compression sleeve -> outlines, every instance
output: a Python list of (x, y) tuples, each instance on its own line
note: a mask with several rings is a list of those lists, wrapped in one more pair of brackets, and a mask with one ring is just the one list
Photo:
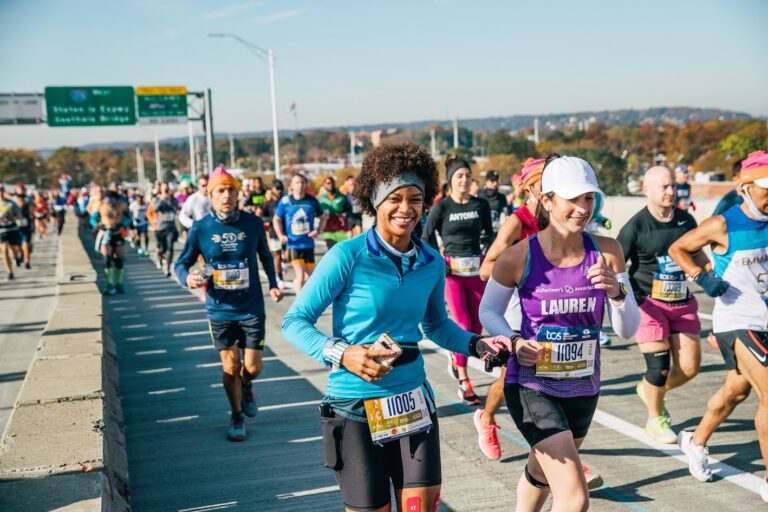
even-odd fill
[(613, 330), (623, 339), (628, 339), (635, 335), (640, 323), (640, 314), (628, 276), (626, 272), (616, 274), (617, 281), (624, 284), (627, 289), (627, 294), (622, 304), (618, 306), (614, 305), (612, 301), (608, 300), (608, 307)]
[(515, 288), (509, 288), (499, 283), (492, 276), (487, 283), (479, 308), (479, 315), (481, 323), (491, 336), (501, 335), (510, 337), (515, 333), (508, 323), (504, 315), (511, 299), (514, 293)]
[(187, 229), (191, 229), (194, 220), (192, 216), (193, 214), (193, 203), (196, 197), (192, 198), (192, 197), (187, 199), (184, 203), (179, 213), (179, 220), (182, 225)]

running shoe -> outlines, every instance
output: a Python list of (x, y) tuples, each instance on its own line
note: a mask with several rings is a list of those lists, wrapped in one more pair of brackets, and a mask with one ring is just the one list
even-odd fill
[(119, 283), (115, 285), (115, 289), (117, 293), (122, 294), (126, 293), (121, 283)]
[(9, 272), (7, 276), (8, 280), (14, 280), (15, 278), (13, 272)]
[(600, 331), (599, 336), (599, 342), (600, 346), (610, 346), (612, 342), (611, 337), (606, 334), (602, 331)]
[(278, 289), (282, 290), (281, 291), (285, 289), (286, 287), (285, 281), (281, 280), (283, 279), (278, 279), (277, 281)]
[(456, 363), (455, 356), (452, 352), (449, 357), (448, 368), (449, 373), (455, 381), (459, 379), (458, 367)]
[(594, 490), (599, 488), (603, 485), (604, 481), (600, 474), (594, 473), (585, 465), (582, 465), (582, 471), (585, 477), (589, 490)]
[(479, 405), (481, 401), (479, 397), (475, 393), (471, 381), (468, 379), (461, 381), (459, 383), (458, 395), (464, 405)]
[[(647, 402), (644, 393), (643, 381), (639, 382), (636, 387), (636, 392), (639, 397), (643, 403), (647, 406)], [(669, 424), (671, 421), (671, 417), (665, 403), (666, 401), (666, 395), (664, 401), (662, 408), (662, 414), (666, 419)]]
[[(700, 481), (705, 482), (713, 480), (711, 470), (708, 465), (708, 447), (698, 445), (692, 440), (693, 433), (688, 431), (681, 431), (678, 435), (677, 441), (680, 449), (688, 458), (689, 466), (689, 471), (694, 477)], [(763, 499), (767, 501), (766, 496), (768, 496), (768, 486), (764, 481), (761, 491)]]
[(761, 486), (761, 497), (764, 502), (768, 503), (768, 479), (764, 479)]
[(258, 403), (254, 392), (253, 391), (251, 385), (247, 388), (243, 387), (241, 394), (241, 404), (242, 410), (245, 415), (249, 417), (255, 417), (258, 412)]
[(229, 428), (227, 434), (227, 439), (231, 441), (238, 442), (244, 441), (246, 438), (246, 434), (245, 423), (243, 419), (237, 420), (231, 420)]
[(498, 425), (495, 423), (489, 425), (482, 420), (482, 416), (485, 412), (484, 409), (478, 409), (473, 416), (474, 425), (478, 433), (478, 440), (480, 449), (485, 456), (492, 460), (499, 460), (501, 456), (501, 449), (497, 433)]
[(21, 257), (16, 257), (15, 259), (16, 265), (17, 267), (21, 267), (23, 260), (23, 258)]
[(114, 294), (116, 290), (115, 289), (112, 285), (107, 285), (104, 292), (105, 295), (112, 295)]
[(26, 264), (25, 262), (25, 268), (27, 269), (31, 269), (31, 265), (28, 261)]
[(678, 439), (665, 416), (662, 415), (657, 417), (648, 419), (646, 424), (645, 431), (647, 435), (656, 442), (660, 444), (675, 444)]

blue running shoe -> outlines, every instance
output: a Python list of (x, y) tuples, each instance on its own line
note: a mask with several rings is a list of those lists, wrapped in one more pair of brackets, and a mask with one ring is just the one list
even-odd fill
[(246, 438), (246, 430), (244, 420), (240, 419), (238, 420), (231, 420), (229, 428), (227, 434), (227, 439), (231, 441), (238, 442), (244, 441)]

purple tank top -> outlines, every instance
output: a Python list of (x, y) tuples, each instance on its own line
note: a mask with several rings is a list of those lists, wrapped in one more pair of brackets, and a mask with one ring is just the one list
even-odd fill
[[(521, 335), (524, 339), (543, 339), (551, 331), (553, 340), (563, 328), (569, 328), (578, 335), (590, 331), (590, 339), (600, 329), (606, 292), (594, 288), (586, 276), (589, 268), (597, 262), (599, 251), (591, 236), (583, 233), (585, 256), (582, 262), (576, 266), (562, 268), (553, 266), (545, 257), (536, 234), (529, 237), (529, 243), (526, 268), (519, 291), (522, 312)], [(593, 396), (600, 391), (600, 357), (599, 342), (594, 342), (594, 370), (591, 376), (559, 378), (537, 376), (537, 367), (520, 367), (514, 355), (509, 360), (505, 383), (515, 383), (557, 397)]]

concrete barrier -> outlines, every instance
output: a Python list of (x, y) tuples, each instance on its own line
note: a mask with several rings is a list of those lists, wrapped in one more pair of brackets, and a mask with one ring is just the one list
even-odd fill
[(59, 510), (112, 511), (129, 510), (128, 474), (115, 348), (109, 327), (103, 323), (101, 294), (96, 283), (96, 273), (79, 237), (77, 217), (70, 213), (60, 240), (57, 265), (58, 277), (57, 304), (41, 339), (0, 444), (0, 511)]

